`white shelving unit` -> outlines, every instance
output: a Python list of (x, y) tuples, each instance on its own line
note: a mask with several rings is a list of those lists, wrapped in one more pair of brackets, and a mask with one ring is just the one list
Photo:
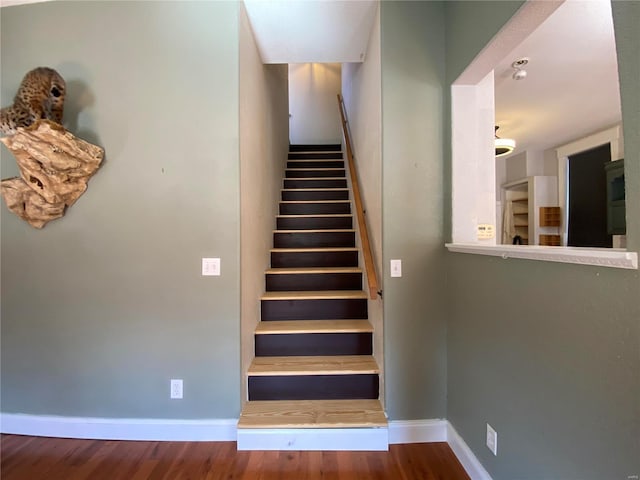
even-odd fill
[[(502, 185), (502, 201), (503, 211), (498, 213), (504, 221), (504, 210), (511, 201), (511, 208), (513, 231), (522, 238), (522, 245), (539, 245), (539, 234), (558, 234), (558, 227), (541, 227), (539, 215), (540, 207), (547, 207), (558, 206), (558, 178), (554, 176), (531, 176), (519, 180), (507, 183)], [(501, 234), (501, 244), (512, 244), (513, 240)]]

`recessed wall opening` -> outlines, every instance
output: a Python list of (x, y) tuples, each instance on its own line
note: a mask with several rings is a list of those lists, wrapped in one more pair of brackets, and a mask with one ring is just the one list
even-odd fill
[[(452, 244), (468, 244), (489, 247), (504, 245), (568, 245), (567, 162), (569, 149), (572, 155), (606, 143), (611, 143), (611, 161), (623, 158), (620, 99), (610, 2), (530, 2), (523, 6), (472, 62), (452, 86)], [(578, 60), (588, 65), (590, 56), (608, 56), (605, 67), (590, 70), (606, 70), (599, 82), (608, 82), (604, 105), (583, 92), (577, 99), (568, 99), (564, 108), (554, 96), (570, 97), (571, 89), (582, 93), (581, 81), (588, 81), (580, 73), (568, 79), (565, 65)], [(558, 46), (560, 58), (536, 43), (536, 36), (549, 37), (555, 28), (557, 38), (569, 35), (563, 42), (575, 41), (581, 59), (568, 58)], [(585, 33), (574, 38), (570, 24), (576, 17), (581, 30), (588, 18), (597, 31), (594, 35), (606, 39), (608, 52), (590, 50), (584, 42), (592, 42), (593, 34)], [(496, 159), (493, 142), (496, 124), (500, 126), (500, 136), (516, 139), (517, 146), (512, 154)], [(540, 207), (560, 208), (557, 224), (540, 227)], [(511, 197), (513, 189), (527, 192), (530, 202), (526, 210), (515, 213)], [(527, 57), (526, 75), (516, 76), (513, 59)], [(620, 249), (626, 244), (624, 236), (610, 234), (609, 244)], [(492, 239), (484, 235), (486, 225), (495, 225), (495, 234)], [(551, 105), (544, 99), (545, 91), (551, 99)], [(605, 170), (603, 166), (601, 178), (604, 184)], [(563, 121), (554, 124), (556, 116)]]

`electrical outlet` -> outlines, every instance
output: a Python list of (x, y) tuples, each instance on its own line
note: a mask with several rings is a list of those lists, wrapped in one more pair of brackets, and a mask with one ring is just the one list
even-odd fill
[(497, 456), (497, 432), (487, 423), (486, 428), (487, 426), (486, 437), (486, 444), (493, 454)]
[(399, 259), (392, 259), (390, 261), (391, 277), (402, 277), (402, 261)]
[(182, 399), (183, 397), (183, 380), (181, 379), (171, 379), (170, 384), (170, 398), (173, 399)]
[(202, 276), (220, 276), (221, 274), (220, 258), (202, 258)]

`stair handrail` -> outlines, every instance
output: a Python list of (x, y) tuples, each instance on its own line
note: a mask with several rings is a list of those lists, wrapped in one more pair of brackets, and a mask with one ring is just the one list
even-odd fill
[(343, 133), (345, 141), (347, 157), (351, 179), (354, 201), (358, 223), (360, 237), (369, 292), (369, 296), (371, 300), (375, 300), (382, 293), (379, 289), (368, 231), (366, 220), (361, 198), (359, 184), (350, 136), (346, 111), (343, 98), (341, 94), (337, 94)]

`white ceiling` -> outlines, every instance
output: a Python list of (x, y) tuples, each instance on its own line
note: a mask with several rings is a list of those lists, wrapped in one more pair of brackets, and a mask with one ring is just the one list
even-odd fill
[[(621, 113), (616, 53), (610, 4), (608, 0), (569, 0), (563, 4), (527, 38), (495, 67), (495, 79), (496, 125), (500, 125), (499, 136), (516, 139), (518, 145), (513, 154), (526, 150), (542, 150), (559, 146), (581, 137), (621, 122)], [(514, 71), (511, 66), (512, 61), (527, 56), (530, 62), (525, 68), (528, 74), (524, 80), (516, 81), (511, 78)]]
[(361, 62), (365, 59), (366, 50), (375, 17), (378, 2), (374, 0), (346, 1), (307, 0), (244, 0), (248, 15), (263, 63), (338, 63)]

